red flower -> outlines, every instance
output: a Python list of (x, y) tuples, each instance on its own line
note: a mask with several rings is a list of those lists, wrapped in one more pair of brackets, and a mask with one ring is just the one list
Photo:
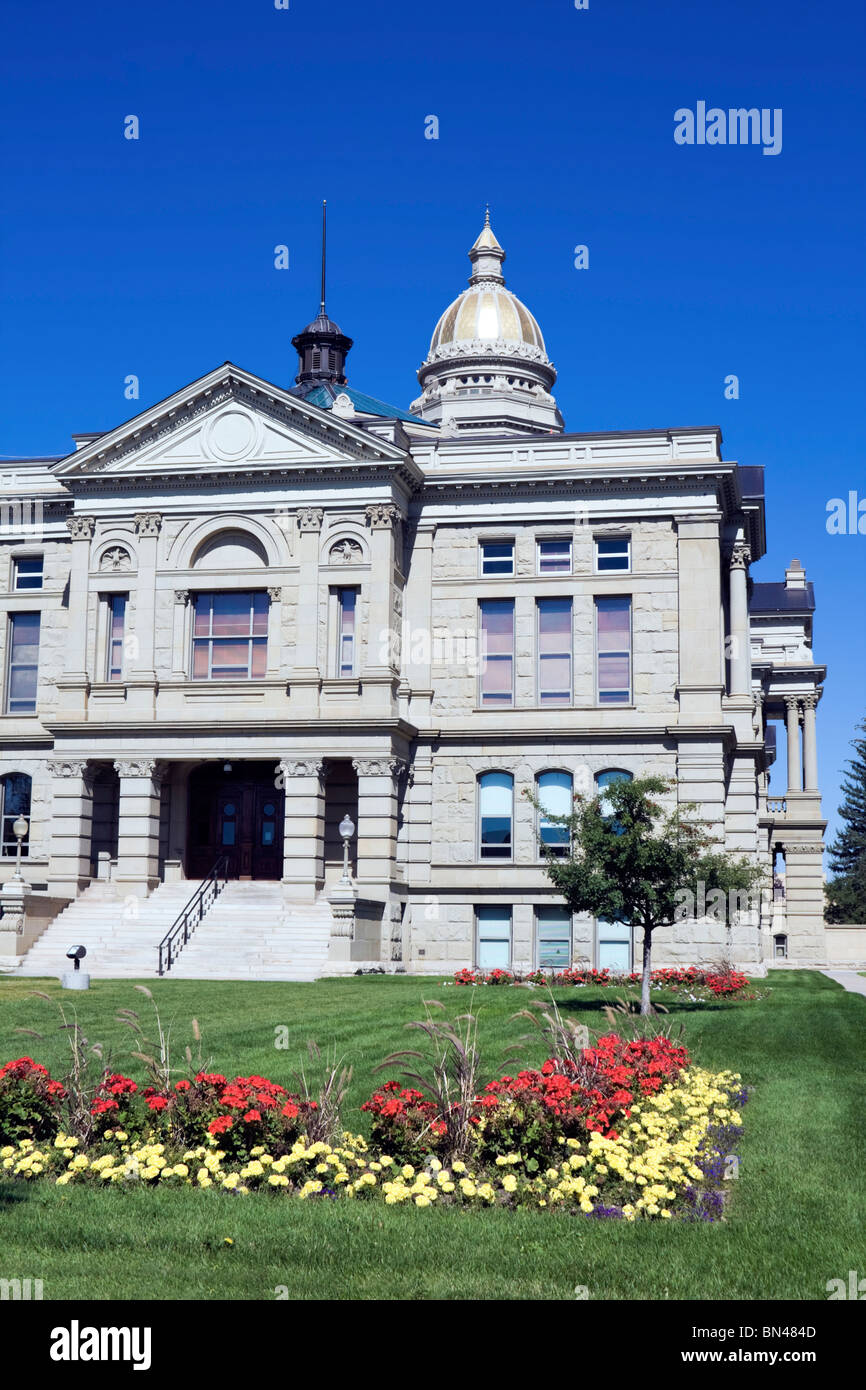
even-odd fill
[(299, 1107), (291, 1101), (287, 1101), (281, 1111), (282, 1115), (288, 1119), (294, 1119), (300, 1114)]
[(175, 1085), (175, 1090), (178, 1092), (185, 1092), (191, 1090), (191, 1083), (187, 1080), (180, 1080)]
[(159, 1112), (167, 1108), (169, 1101), (166, 1097), (159, 1095), (152, 1095), (146, 1098), (146, 1105), (153, 1111)]
[(244, 1122), (249, 1123), (261, 1122), (262, 1117), (260, 1111), (256, 1109), (249, 1109), (243, 1116)]
[(104, 1099), (95, 1099), (91, 1108), (91, 1115), (97, 1115), (107, 1113), (111, 1111), (115, 1111), (119, 1109), (117, 1101)]
[(232, 1116), (219, 1116), (208, 1124), (208, 1131), (213, 1135), (217, 1135), (225, 1132), (232, 1127), (234, 1122)]

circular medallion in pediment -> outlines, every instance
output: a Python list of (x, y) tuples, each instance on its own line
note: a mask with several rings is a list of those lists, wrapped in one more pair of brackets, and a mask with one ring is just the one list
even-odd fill
[(256, 452), (261, 442), (262, 430), (261, 420), (238, 408), (230, 408), (220, 412), (208, 422), (203, 433), (203, 442), (208, 455), (220, 461), (230, 463), (249, 457)]

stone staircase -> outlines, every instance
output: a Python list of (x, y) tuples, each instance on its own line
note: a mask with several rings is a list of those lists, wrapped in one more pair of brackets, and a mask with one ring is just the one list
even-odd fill
[[(281, 885), (275, 882), (232, 880), (226, 885), (176, 959), (166, 979), (314, 980), (326, 971), (332, 923), (331, 909), (326, 900), (304, 906), (285, 902)], [(158, 945), (199, 885), (199, 881), (184, 880), (159, 885), (146, 900), (122, 900), (113, 884), (94, 883), (55, 918), (23, 958), (15, 973), (28, 976), (58, 976), (71, 966), (65, 954), (70, 945), (84, 944), (88, 953), (81, 967), (95, 978), (145, 978), (157, 976)]]
[(142, 899), (123, 899), (113, 884), (98, 882), (92, 884), (53, 920), (23, 958), (15, 973), (26, 976), (58, 976), (72, 966), (65, 953), (70, 945), (84, 944), (88, 953), (81, 967), (94, 978), (144, 978), (157, 976), (158, 944), (198, 886), (200, 881), (183, 880), (159, 885), (149, 897)]
[(228, 883), (172, 967), (168, 978), (275, 980), (313, 980), (325, 973), (332, 925), (331, 908), (325, 899), (309, 905), (286, 903), (280, 883), (262, 881), (242, 882), (233, 880)]

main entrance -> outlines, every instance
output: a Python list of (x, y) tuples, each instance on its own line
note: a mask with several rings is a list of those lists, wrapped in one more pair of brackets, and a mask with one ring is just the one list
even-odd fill
[(227, 762), (199, 767), (190, 774), (188, 797), (189, 806), (186, 869), (188, 878), (202, 878), (208, 873), (219, 855), (225, 854), (228, 877), (279, 880), (283, 873), (284, 792), (275, 788), (276, 771), (273, 763)]

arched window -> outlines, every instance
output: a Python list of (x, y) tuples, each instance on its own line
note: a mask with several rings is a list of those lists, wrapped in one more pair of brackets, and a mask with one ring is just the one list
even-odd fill
[(611, 814), (609, 802), (606, 796), (606, 789), (613, 783), (621, 781), (633, 781), (633, 776), (630, 772), (620, 769), (609, 769), (596, 774), (596, 787), (603, 815)]
[(539, 775), (537, 781), (538, 794), (537, 798), (540, 808), (538, 823), (539, 838), (544, 848), (558, 855), (566, 855), (570, 842), (569, 827), (550, 821), (549, 816), (570, 816), (573, 805), (573, 780), (570, 773), (557, 770), (545, 772)]
[(196, 552), (193, 563), (194, 567), (222, 571), (228, 569), (251, 569), (267, 567), (268, 557), (264, 547), (259, 539), (248, 532), (236, 528), (221, 531), (205, 540)]
[(22, 856), (29, 855), (29, 821), (31, 809), (31, 779), (27, 774), (15, 772), (0, 777), (0, 823), (2, 830), (0, 837), (0, 856), (5, 857), (16, 857), (18, 840), (13, 831), (13, 824), (17, 817), (22, 816), (28, 818), (28, 830), (22, 841)]
[(510, 859), (512, 855), (513, 777), (505, 772), (489, 772), (479, 776), (479, 856), (483, 859), (493, 858)]

